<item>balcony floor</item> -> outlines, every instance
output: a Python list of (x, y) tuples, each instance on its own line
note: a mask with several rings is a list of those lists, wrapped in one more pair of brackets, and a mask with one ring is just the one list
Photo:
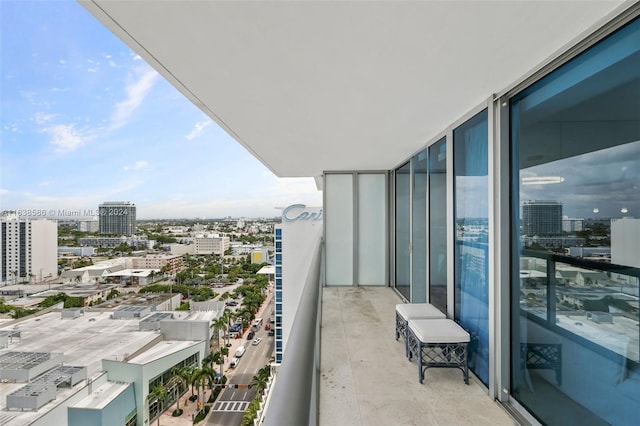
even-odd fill
[(423, 385), (418, 382), (418, 369), (415, 359), (410, 362), (405, 358), (403, 340), (395, 341), (395, 305), (402, 302), (393, 290), (387, 287), (328, 287), (323, 290), (322, 312), (320, 394), (320, 426), (369, 425), (488, 425), (493, 426), (517, 424), (497, 403), (490, 398), (474, 376), (470, 374), (470, 385), (464, 385), (462, 372), (458, 369), (431, 368), (426, 371)]

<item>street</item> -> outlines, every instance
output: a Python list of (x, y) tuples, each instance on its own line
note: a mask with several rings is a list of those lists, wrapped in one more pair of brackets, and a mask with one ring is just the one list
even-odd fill
[[(269, 323), (269, 318), (274, 308), (273, 293), (270, 293), (255, 318), (264, 318), (264, 322), (253, 338), (263, 338), (257, 346), (252, 346), (252, 340), (247, 340), (246, 337), (251, 327), (244, 334), (242, 339), (232, 339), (231, 344), (229, 358), (233, 357), (236, 349), (241, 345), (246, 348), (246, 352), (241, 358), (236, 368), (226, 368), (225, 373), (229, 379), (228, 384), (249, 385), (257, 371), (269, 363), (274, 351), (274, 337), (269, 335), (264, 326)], [(237, 426), (241, 424), (244, 413), (255, 395), (255, 390), (246, 388), (225, 388), (213, 405), (207, 421), (207, 425), (228, 426)]]

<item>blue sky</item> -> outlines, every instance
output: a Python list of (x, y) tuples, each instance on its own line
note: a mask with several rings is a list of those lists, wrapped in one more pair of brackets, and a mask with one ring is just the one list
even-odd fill
[(298, 203), (321, 206), (321, 192), (317, 191), (313, 179), (280, 179), (274, 175), (183, 96), (75, 1), (0, 1), (1, 102), (0, 107), (0, 209), (95, 210), (102, 201), (130, 201), (138, 205), (138, 218), (213, 218), (225, 216), (270, 217), (280, 214), (274, 207)]

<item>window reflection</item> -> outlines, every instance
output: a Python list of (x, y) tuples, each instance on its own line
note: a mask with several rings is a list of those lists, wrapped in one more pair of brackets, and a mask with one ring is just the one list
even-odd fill
[(512, 137), (515, 188), (513, 210), (514, 278), (512, 288), (512, 392), (516, 399), (545, 424), (636, 424), (640, 388), (638, 292), (640, 273), (640, 48), (640, 20), (624, 28), (514, 98), (511, 103)]

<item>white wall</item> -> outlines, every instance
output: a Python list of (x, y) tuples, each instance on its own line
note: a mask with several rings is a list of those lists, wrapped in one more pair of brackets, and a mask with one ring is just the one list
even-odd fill
[[(284, 220), (281, 225), (282, 233), (282, 329), (283, 353), (286, 353), (286, 346), (289, 334), (291, 330), (304, 285), (309, 271), (310, 259), (322, 236), (323, 228), (323, 219), (312, 220), (308, 219), (301, 219), (290, 221)], [(320, 207), (306, 207), (290, 210), (288, 217), (293, 218), (297, 217), (303, 212), (321, 214), (322, 210)]]

